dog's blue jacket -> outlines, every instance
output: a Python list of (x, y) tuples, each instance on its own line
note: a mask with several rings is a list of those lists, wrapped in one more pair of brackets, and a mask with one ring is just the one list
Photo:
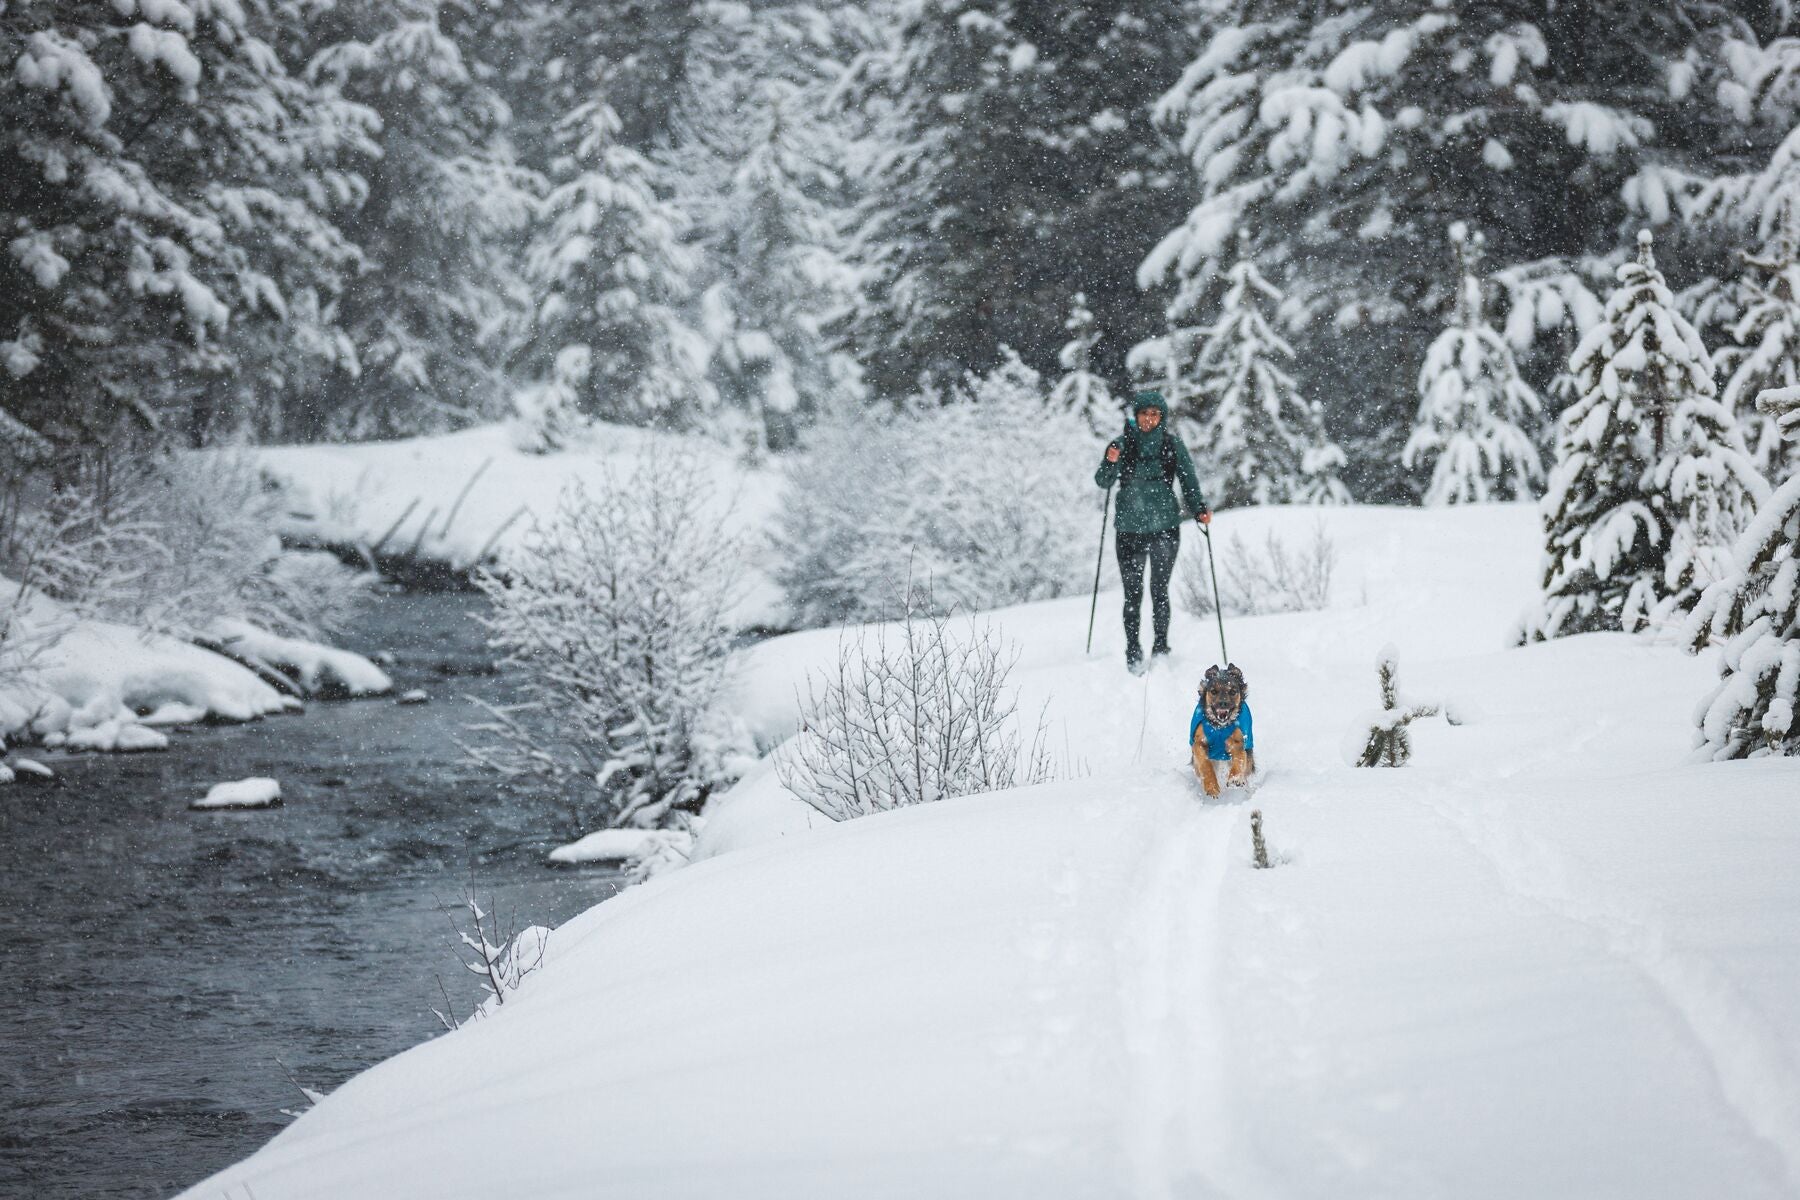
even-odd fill
[(1230, 754), (1227, 743), (1232, 731), (1242, 729), (1244, 750), (1253, 750), (1252, 716), (1247, 702), (1240, 705), (1239, 714), (1236, 722), (1222, 727), (1215, 727), (1206, 719), (1203, 698), (1196, 706), (1190, 725), (1189, 746), (1193, 743), (1196, 734), (1204, 727), (1208, 757), (1214, 761), (1228, 761)]

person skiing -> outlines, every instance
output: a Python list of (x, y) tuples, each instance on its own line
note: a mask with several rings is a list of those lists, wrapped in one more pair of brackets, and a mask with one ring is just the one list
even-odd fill
[(1206, 527), (1211, 519), (1189, 451), (1166, 426), (1167, 410), (1162, 394), (1152, 389), (1136, 393), (1132, 415), (1120, 437), (1109, 442), (1094, 479), (1098, 486), (1110, 489), (1114, 483), (1122, 481), (1115, 513), (1116, 555), (1124, 588), (1123, 618), (1128, 669), (1137, 674), (1145, 668), (1140, 639), (1144, 566), (1149, 565), (1154, 635), (1152, 656), (1168, 655), (1171, 609), (1168, 590), (1180, 544), (1182, 505), (1177, 502), (1174, 485), (1179, 478), (1182, 499), (1199, 524)]

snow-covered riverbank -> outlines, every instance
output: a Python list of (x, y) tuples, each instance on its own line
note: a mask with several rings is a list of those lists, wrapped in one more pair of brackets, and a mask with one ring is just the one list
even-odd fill
[[(293, 489), (296, 500), (289, 535), (314, 544), (361, 548), (377, 555), (401, 555), (438, 563), (453, 571), (467, 571), (529, 535), (533, 519), (552, 515), (561, 492), (573, 483), (593, 486), (607, 471), (618, 469), (633, 458), (655, 453), (674, 456), (681, 469), (702, 473), (710, 482), (719, 511), (706, 515), (744, 538), (759, 539), (769, 526), (779, 494), (779, 475), (772, 467), (748, 467), (723, 445), (704, 439), (597, 422), (577, 446), (543, 455), (519, 450), (516, 431), (507, 424), (487, 425), (451, 434), (384, 442), (267, 447), (252, 452), (256, 462)], [(775, 588), (759, 572), (746, 581), (735, 618), (744, 626), (769, 621), (780, 608)]]
[(302, 639), (279, 637), (238, 620), (219, 621), (206, 642), (214, 649), (115, 622), (80, 616), (46, 597), (31, 594), (18, 603), (19, 585), (0, 578), (0, 608), (9, 614), (7, 669), (0, 681), (0, 736), (6, 745), (33, 744), (73, 750), (134, 751), (166, 749), (168, 727), (211, 721), (241, 722), (301, 708), (300, 695), (370, 696), (386, 693), (392, 685), (386, 674), (366, 657)]
[[(1800, 763), (1692, 764), (1691, 714), (1716, 668), (1671, 647), (1611, 634), (1508, 650), (1506, 633), (1536, 586), (1537, 525), (1529, 507), (1433, 512), (1370, 510), (1222, 513), (1217, 528), (1255, 543), (1269, 524), (1296, 538), (1323, 516), (1342, 558), (1330, 610), (1232, 621), (1232, 656), (1248, 671), (1265, 783), (1258, 796), (1276, 869), (1251, 868), (1247, 805), (1203, 803), (1185, 777), (1183, 737), (1198, 672), (1216, 657), (1206, 623), (1180, 618), (1175, 661), (1140, 681), (1123, 673), (1113, 597), (1092, 657), (1084, 657), (1085, 597), (1009, 610), (991, 617), (1021, 645), (1022, 712), (1048, 700), (1053, 743), (1086, 773), (1057, 783), (831, 825), (797, 806), (765, 772), (716, 802), (697, 863), (655, 879), (557, 929), (544, 965), (499, 1013), (356, 1077), (255, 1156), (186, 1193), (199, 1197), (728, 1196), (1792, 1196), (1800, 1186), (1800, 884)], [(1345, 759), (1376, 699), (1375, 657), (1392, 642), (1408, 694), (1453, 703), (1463, 724), (1417, 727), (1414, 764), (1401, 771), (1353, 770)], [(774, 640), (752, 651), (736, 703), (766, 738), (794, 725), (796, 679), (835, 652), (835, 633)]]

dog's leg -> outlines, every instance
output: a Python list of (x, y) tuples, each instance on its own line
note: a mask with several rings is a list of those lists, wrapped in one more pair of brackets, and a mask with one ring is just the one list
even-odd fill
[(1230, 754), (1230, 768), (1228, 782), (1236, 786), (1246, 786), (1254, 769), (1253, 760), (1249, 751), (1245, 750), (1243, 744), (1244, 739), (1241, 730), (1231, 734), (1227, 744)]
[(1192, 748), (1194, 771), (1208, 797), (1217, 798), (1220, 794), (1220, 786), (1215, 767), (1207, 752), (1205, 737), (1203, 733), (1196, 735)]

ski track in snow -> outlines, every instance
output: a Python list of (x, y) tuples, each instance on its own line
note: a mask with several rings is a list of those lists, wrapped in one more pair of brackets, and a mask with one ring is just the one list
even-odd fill
[(1458, 790), (1470, 803), (1428, 798), (1424, 801), (1493, 866), (1502, 885), (1513, 894), (1600, 934), (1609, 952), (1641, 974), (1654, 987), (1713, 1068), (1722, 1098), (1751, 1134), (1780, 1157), (1787, 1187), (1800, 1196), (1800, 1075), (1783, 1042), (1758, 1011), (1709, 960), (1675, 945), (1653, 911), (1614, 888), (1591, 881), (1575, 864), (1502, 812), (1499, 799), (1484, 799), (1467, 785)]
[(1199, 805), (1189, 796), (1163, 801), (1170, 794), (1160, 787), (1155, 794), (1170, 809), (1168, 818), (1154, 822), (1134, 896), (1126, 910), (1120, 940), (1121, 1017), (1128, 1062), (1128, 1094), (1122, 1117), (1122, 1139), (1131, 1180), (1130, 1195), (1141, 1200), (1172, 1200), (1233, 1195), (1224, 1184), (1230, 1146), (1222, 1008), (1217, 995), (1220, 948), (1218, 916), (1237, 810)]

